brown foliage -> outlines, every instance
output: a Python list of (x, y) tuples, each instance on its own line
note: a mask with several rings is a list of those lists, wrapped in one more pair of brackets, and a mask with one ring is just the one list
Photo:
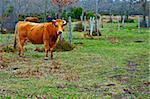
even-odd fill
[(75, 2), (79, 0), (52, 0), (52, 1), (54, 4), (62, 7), (68, 5), (75, 3)]

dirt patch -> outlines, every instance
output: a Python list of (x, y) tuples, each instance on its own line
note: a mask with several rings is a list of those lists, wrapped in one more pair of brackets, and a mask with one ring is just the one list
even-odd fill
[(8, 64), (9, 60), (5, 58), (4, 59), (1, 55), (0, 60), (0, 70), (6, 69), (8, 66)]
[(139, 65), (135, 62), (133, 61), (127, 61), (127, 67), (129, 68), (125, 69), (129, 72), (137, 72), (138, 70), (137, 69), (137, 65)]
[(112, 44), (119, 43), (119, 38), (115, 37), (108, 37), (108, 39), (107, 37), (108, 41), (112, 43)]
[(76, 81), (80, 79), (79, 75), (77, 73), (69, 72), (67, 73), (65, 73), (61, 75), (61, 79), (63, 80), (72, 81)]
[(59, 71), (61, 63), (58, 61), (54, 61), (54, 59), (51, 63), (51, 66), (49, 68), (49, 73), (55, 73)]
[(12, 90), (0, 88), (0, 96), (5, 96), (0, 98), (5, 99), (6, 98), (5, 95), (9, 95), (9, 94), (11, 95), (15, 95), (17, 93), (13, 91)]
[(94, 85), (94, 88), (99, 88), (104, 86), (108, 86), (108, 87), (112, 86), (116, 86), (116, 84), (111, 83), (109, 84), (98, 84)]
[(43, 73), (39, 70), (33, 70), (29, 69), (25, 71), (20, 71), (16, 72), (15, 76), (16, 74), (16, 76), (28, 78), (34, 76), (35, 77), (39, 77), (43, 75)]
[(110, 78), (114, 79), (113, 78), (119, 81), (123, 84), (127, 84), (128, 83), (130, 78), (129, 77), (128, 75), (114, 75), (110, 77)]
[(150, 86), (150, 81), (144, 81), (143, 84), (147, 86)]
[(5, 69), (9, 66), (5, 63), (0, 61), (0, 70)]
[(84, 38), (90, 39), (94, 39), (93, 38), (89, 33), (85, 33), (87, 34), (84, 34)]
[(7, 52), (7, 53), (11, 52), (15, 52), (15, 51), (12, 45), (1, 45), (0, 48), (0, 52)]
[(132, 92), (128, 89), (123, 89), (124, 93), (128, 94), (132, 94)]

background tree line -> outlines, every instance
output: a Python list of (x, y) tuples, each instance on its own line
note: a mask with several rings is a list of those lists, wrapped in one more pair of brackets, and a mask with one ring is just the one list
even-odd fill
[[(84, 14), (86, 14), (87, 18), (89, 18), (89, 16), (94, 16), (95, 12), (96, 13), (103, 15), (121, 15), (121, 16), (125, 15), (127, 16), (126, 18), (128, 19), (128, 16), (131, 15), (143, 15), (143, 24), (144, 24), (146, 20), (146, 16), (150, 15), (149, 14), (149, 7), (150, 1), (148, 0), (1, 0), (0, 3), (1, 4), (0, 11), (0, 17), (1, 27), (5, 25), (8, 27), (13, 27), (16, 21), (17, 22), (19, 20), (24, 20), (25, 17), (29, 16), (33, 16), (37, 17), (41, 19), (41, 21), (46, 21), (46, 16), (49, 15), (55, 17), (67, 19), (69, 15), (70, 17), (71, 15), (72, 19), (80, 19), (80, 16)], [(9, 22), (13, 22), (10, 24), (3, 24), (4, 22), (7, 23), (7, 21)]]

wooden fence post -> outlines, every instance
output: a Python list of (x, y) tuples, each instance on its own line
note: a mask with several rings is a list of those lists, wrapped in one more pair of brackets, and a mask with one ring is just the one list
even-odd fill
[(117, 16), (118, 24), (118, 32), (120, 29), (120, 20), (119, 16)]
[(98, 18), (94, 21), (98, 21), (96, 23), (97, 27), (96, 25), (97, 28), (96, 33), (97, 31), (97, 36), (99, 36), (99, 19)]
[(99, 27), (101, 27), (101, 14), (99, 17)]
[(104, 28), (103, 19), (102, 15), (101, 17), (101, 24), (102, 28)]
[(112, 19), (111, 26), (113, 30), (113, 15), (111, 15), (111, 21)]
[(124, 24), (125, 16), (123, 16), (122, 23), (122, 28), (124, 28)]
[(72, 24), (71, 17), (69, 17), (69, 39), (71, 46), (72, 44)]
[(86, 16), (84, 16), (84, 32), (86, 32)]
[(138, 31), (140, 34), (140, 16), (138, 16)]

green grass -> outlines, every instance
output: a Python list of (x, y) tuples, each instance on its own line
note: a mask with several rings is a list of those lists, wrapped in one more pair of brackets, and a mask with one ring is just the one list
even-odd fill
[[(61, 52), (54, 52), (54, 63), (52, 64), (50, 60), (46, 61), (43, 60), (44, 56), (44, 52), (35, 52), (34, 49), (36, 46), (29, 43), (26, 44), (25, 49), (25, 58), (19, 58), (16, 51), (15, 53), (11, 52), (7, 53), (5, 52), (1, 52), (2, 61), (7, 67), (3, 69), (0, 69), (0, 94), (1, 98), (11, 99), (11, 97), (17, 99), (30, 97), (35, 98), (36, 96), (49, 98), (52, 97), (55, 99), (61, 98), (68, 99), (78, 99), (79, 97), (82, 99), (88, 98), (89, 99), (96, 99), (103, 98), (109, 99), (113, 98), (117, 99), (124, 98), (133, 99), (137, 98), (148, 99), (149, 97), (149, 66), (149, 30), (145, 28), (141, 28), (141, 32), (139, 34), (135, 23), (126, 23), (124, 29), (120, 28), (120, 31), (117, 30), (117, 23), (113, 24), (113, 30), (110, 23), (104, 24), (104, 28), (100, 28), (102, 35), (101, 37), (92, 39), (87, 39), (83, 37), (84, 32), (73, 32), (73, 43), (82, 43), (80, 44), (75, 44), (75, 49), (71, 51)], [(11, 34), (0, 35), (0, 42), (5, 45), (9, 45), (13, 42), (13, 38)], [(67, 29), (62, 36), (68, 41)], [(37, 70), (39, 74), (33, 74), (31, 73)], [(58, 69), (50, 70), (54, 67), (58, 67)], [(117, 42), (113, 41), (113, 38), (117, 39)], [(44, 45), (38, 45), (38, 47), (42, 47)], [(17, 70), (13, 70), (14, 68), (18, 68)], [(137, 41), (143, 41), (141, 42), (135, 42)]]

